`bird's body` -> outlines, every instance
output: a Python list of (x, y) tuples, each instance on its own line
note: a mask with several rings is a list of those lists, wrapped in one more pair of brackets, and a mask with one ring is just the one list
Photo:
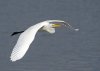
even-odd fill
[(18, 40), (12, 52), (10, 57), (11, 61), (15, 61), (20, 59), (23, 58), (23, 57), (27, 51), (30, 45), (34, 39), (36, 34), (38, 31), (38, 30), (42, 28), (42, 30), (44, 30), (52, 34), (53, 33), (55, 33), (55, 27), (59, 27), (61, 25), (56, 24), (52, 24), (54, 23), (50, 24), (50, 21), (53, 22), (53, 21), (56, 22), (54, 21), (59, 22), (63, 22), (65, 21), (58, 20), (47, 20), (49, 21), (44, 21), (30, 27), (21, 33), (21, 35), (20, 35)]

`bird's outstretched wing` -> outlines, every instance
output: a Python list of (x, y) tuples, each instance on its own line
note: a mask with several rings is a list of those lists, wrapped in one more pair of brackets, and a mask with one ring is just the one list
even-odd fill
[(10, 57), (11, 61), (15, 61), (20, 59), (24, 56), (28, 49), (30, 45), (34, 39), (36, 34), (38, 30), (46, 24), (48, 23), (40, 23), (38, 24), (37, 24), (33, 26), (32, 26), (26, 30), (20, 35), (18, 40), (12, 52)]

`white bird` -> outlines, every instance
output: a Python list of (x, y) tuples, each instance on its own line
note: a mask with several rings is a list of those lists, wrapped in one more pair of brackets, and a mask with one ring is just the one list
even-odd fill
[(55, 33), (55, 28), (57, 27), (61, 27), (59, 26), (63, 25), (72, 29), (76, 31), (80, 30), (79, 29), (75, 29), (70, 25), (66, 22), (61, 20), (46, 20), (48, 21), (44, 21), (30, 27), (24, 31), (18, 32), (14, 32), (12, 35), (12, 36), (16, 34), (21, 33), (21, 35), (20, 35), (18, 40), (16, 44), (17, 45), (15, 45), (10, 57), (10, 60), (13, 62), (17, 60), (20, 60), (22, 57), (23, 59), (23, 57), (27, 51), (30, 45), (34, 39), (36, 34), (38, 31), (39, 30), (41, 29), (46, 31), (52, 34)]

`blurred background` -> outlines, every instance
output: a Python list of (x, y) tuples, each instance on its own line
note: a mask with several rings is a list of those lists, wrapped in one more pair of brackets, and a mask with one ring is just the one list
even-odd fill
[[(100, 19), (100, 1), (98, 0), (0, 0), (0, 71), (100, 71)], [(18, 31), (22, 31), (33, 25), (42, 21), (48, 20), (51, 19), (58, 19), (66, 21), (68, 21), (73, 27), (78, 28), (81, 30), (77, 32), (75, 32), (70, 30), (63, 27), (56, 30), (56, 33), (51, 35), (51, 34), (45, 32), (41, 32), (37, 33), (35, 40), (31, 45), (28, 51), (24, 57), (24, 58), (20, 60), (15, 62), (11, 62), (10, 59), (10, 55), (15, 44), (19, 36), (19, 35), (14, 36), (10, 36), (13, 32)]]

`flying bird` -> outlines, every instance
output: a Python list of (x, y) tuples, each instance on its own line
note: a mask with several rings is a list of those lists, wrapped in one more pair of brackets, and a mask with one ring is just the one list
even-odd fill
[(80, 29), (75, 29), (67, 22), (60, 20), (47, 20), (42, 22), (41, 22), (34, 25), (30, 27), (24, 31), (16, 32), (12, 33), (11, 36), (13, 36), (17, 34), (21, 33), (16, 44), (13, 49), (11, 54), (10, 59), (12, 62), (22, 59), (27, 51), (30, 45), (35, 38), (36, 33), (40, 30), (43, 30), (48, 32), (52, 34), (55, 33), (55, 28), (56, 28), (60, 27), (64, 25), (64, 26), (73, 30), (77, 31)]

